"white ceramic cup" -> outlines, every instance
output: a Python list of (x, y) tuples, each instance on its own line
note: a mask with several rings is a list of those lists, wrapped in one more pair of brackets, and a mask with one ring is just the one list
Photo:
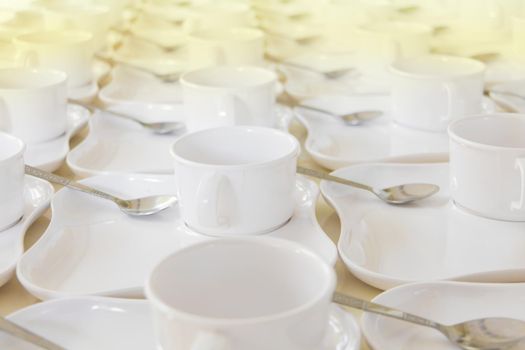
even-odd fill
[(44, 68), (60, 70), (65, 72), (68, 76), (68, 87), (77, 87), (89, 84), (92, 80), (92, 59), (94, 54), (93, 49), (92, 34), (88, 32), (68, 30), (66, 31), (45, 31), (21, 35), (15, 38), (14, 43), (21, 59), (26, 66), (36, 68)]
[(333, 269), (315, 254), (294, 242), (267, 237), (214, 240), (200, 243), (179, 251), (166, 258), (154, 268), (146, 283), (146, 295), (153, 307), (154, 321), (159, 350), (317, 350), (322, 348), (322, 341), (327, 329), (331, 299), (335, 288), (336, 278)]
[(248, 28), (222, 28), (218, 29), (211, 29), (194, 32), (188, 36), (187, 48), (189, 61), (195, 69), (205, 67), (220, 65), (262, 65), (264, 61), (264, 33), (258, 29)]
[(476, 60), (451, 56), (429, 55), (412, 58), (399, 59), (389, 67), (392, 74), (391, 83), (392, 112), (394, 121), (405, 126), (428, 131), (445, 131), (450, 121), (468, 115), (480, 113), (482, 108), (484, 64)]
[(299, 144), (293, 136), (278, 130), (260, 127), (237, 126), (209, 129), (191, 133), (178, 139), (172, 147), (172, 153), (175, 159), (175, 175), (182, 218), (191, 229), (204, 234), (225, 236), (232, 235), (250, 235), (270, 232), (286, 223), (292, 216), (295, 205), (294, 197), (296, 164), (299, 151)]
[(518, 59), (525, 62), (525, 14), (520, 16), (516, 16), (512, 17), (512, 38), (514, 53)]
[(24, 210), (24, 200), (23, 196), (24, 186), (24, 164), (23, 155), (25, 150), (25, 146), (23, 142), (11, 135), (0, 132), (0, 197), (2, 200), (0, 203), (0, 231), (7, 229), (14, 224), (23, 216)]
[(456, 204), (473, 212), (478, 215), (494, 219), (514, 221), (525, 221), (525, 115), (500, 113), (463, 119), (454, 122), (449, 126), (450, 148), (450, 182), (451, 196)]
[(95, 49), (102, 49), (105, 44), (105, 38), (111, 25), (112, 17), (111, 9), (108, 6), (77, 2), (76, 4), (64, 3), (47, 6), (43, 7), (43, 11), (47, 30), (77, 30), (89, 32), (93, 35), (93, 44)]
[(359, 62), (360, 68), (368, 74), (383, 74), (386, 67), (400, 57), (415, 57), (421, 55), (428, 54), (430, 49), (430, 42), (432, 34), (432, 28), (428, 26), (416, 23), (396, 22), (382, 21), (380, 22), (370, 22), (357, 27), (354, 34), (356, 39), (356, 45), (358, 50)]
[(238, 2), (220, 2), (211, 2), (199, 5), (189, 9), (183, 25), (185, 32), (189, 33), (209, 29), (217, 29), (253, 26), (255, 23), (254, 15), (249, 4)]
[(184, 111), (188, 129), (192, 131), (221, 126), (244, 125), (253, 125), (274, 127), (277, 121), (275, 111), (275, 86), (278, 78), (274, 72), (262, 68), (246, 66), (242, 67), (226, 66), (219, 66), (198, 70), (183, 74), (180, 80), (183, 90)]
[(66, 115), (67, 103), (67, 77), (65, 73), (59, 71), (45, 70), (37, 70), (18, 68), (12, 69), (0, 69), (0, 129), (21, 138), (25, 143), (36, 143), (53, 139), (59, 136), (65, 132), (67, 119)]

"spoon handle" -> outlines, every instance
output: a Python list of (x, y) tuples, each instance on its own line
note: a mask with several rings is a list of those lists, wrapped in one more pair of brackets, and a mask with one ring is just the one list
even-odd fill
[(366, 190), (373, 192), (373, 188), (367, 185), (359, 183), (349, 180), (334, 176), (326, 173), (303, 167), (297, 166), (297, 173), (317, 178), (334, 182)]
[(77, 190), (100, 197), (105, 199), (110, 200), (118, 204), (124, 200), (121, 199), (104, 192), (85, 185), (79, 183), (64, 177), (51, 173), (45, 171), (25, 164), (25, 173), (48, 181), (57, 184)]
[(339, 117), (330, 111), (323, 109), (315, 107), (308, 105), (303, 104), (299, 104), (295, 107), (299, 107), (305, 109), (311, 110), (317, 112), (318, 112), (335, 117)]
[(72, 103), (79, 105), (91, 111), (92, 112), (96, 111), (108, 113), (128, 120), (133, 121), (140, 124), (141, 125), (145, 126), (146, 123), (144, 123), (141, 121), (129, 115), (118, 112), (113, 111), (109, 111), (105, 109), (94, 106), (94, 105), (75, 100), (70, 99), (69, 101)]
[(377, 314), (424, 326), (440, 330), (445, 326), (438, 323), (415, 315), (367, 301), (347, 295), (335, 292), (333, 296), (333, 301), (339, 304)]
[(66, 350), (65, 348), (54, 343), (14, 323), (0, 316), (0, 330), (1, 330), (15, 337), (37, 346), (43, 349), (52, 350)]

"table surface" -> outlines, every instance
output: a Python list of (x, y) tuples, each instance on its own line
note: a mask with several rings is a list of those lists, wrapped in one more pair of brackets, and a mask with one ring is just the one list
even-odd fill
[[(28, 293), (21, 285), (15, 276), (6, 284), (0, 288), (0, 315), (4, 316), (26, 306), (39, 302), (40, 301)], [(364, 299), (369, 300), (376, 296), (381, 291), (362, 282), (352, 275), (346, 268), (339, 257), (336, 266), (337, 277), (338, 279), (337, 290)], [(320, 197), (318, 201), (316, 210), (317, 218), (321, 226), (328, 236), (336, 243), (339, 237), (340, 231), (340, 224), (338, 216), (334, 210)], [(36, 220), (26, 233), (24, 244), (26, 250), (34, 244), (46, 229), (50, 221), (52, 211), (48, 210), (37, 220)], [(305, 129), (295, 121), (291, 128), (291, 132), (303, 143), (306, 133)], [(301, 165), (318, 169), (322, 169), (310, 159), (307, 153), (303, 151), (299, 159)], [(56, 171), (57, 174), (71, 178), (78, 178), (64, 163), (61, 168)], [(71, 140), (71, 146), (73, 147), (81, 141), (87, 133), (85, 129)], [(368, 350), (369, 348), (363, 338), (362, 343), (361, 350)], [(357, 318), (361, 318), (361, 312), (354, 310), (350, 310)], [(61, 186), (54, 186), (57, 191)]]

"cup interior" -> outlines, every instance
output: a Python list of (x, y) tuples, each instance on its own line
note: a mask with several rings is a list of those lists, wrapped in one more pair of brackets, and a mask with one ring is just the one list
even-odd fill
[(493, 115), (483, 116), (464, 119), (452, 123), (449, 128), (449, 133), (452, 138), (458, 140), (479, 146), (499, 147), (504, 148), (521, 149), (525, 149), (525, 115), (521, 114), (495, 114)]
[(0, 162), (13, 158), (22, 153), (23, 153), (25, 147), (22, 141), (8, 134), (0, 132)]
[(335, 285), (335, 276), (331, 267), (314, 254), (294, 243), (280, 240), (256, 239), (224, 239), (203, 243), (175, 253), (159, 264), (150, 275), (148, 287), (150, 292), (148, 297), (159, 302), (173, 312), (211, 319), (245, 320), (274, 316), (296, 310), (307, 304), (313, 303), (327, 296)]
[(263, 85), (275, 83), (277, 78), (274, 72), (261, 68), (245, 66), (247, 67), (220, 66), (216, 67), (206, 68), (194, 71), (184, 74), (181, 78), (182, 85), (204, 88), (210, 88), (214, 89), (219, 88), (244, 88), (258, 87)]
[(24, 69), (0, 69), (0, 90), (22, 90), (46, 88), (65, 82), (67, 78), (66, 74), (60, 71), (44, 70)]
[(437, 55), (426, 55), (413, 58), (409, 58), (399, 59), (391, 65), (391, 70), (396, 74), (415, 77), (432, 78), (455, 77), (481, 74), (485, 69), (484, 63), (471, 59), (458, 57)]
[(178, 161), (200, 165), (225, 166), (242, 166), (262, 164), (290, 157), (295, 157), (299, 149), (297, 140), (292, 136), (277, 130), (260, 127), (222, 127), (200, 131), (184, 136), (175, 142), (172, 149), (172, 153)]

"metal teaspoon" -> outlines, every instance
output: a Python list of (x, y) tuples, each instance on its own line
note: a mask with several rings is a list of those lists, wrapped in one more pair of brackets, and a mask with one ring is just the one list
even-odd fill
[(165, 195), (152, 196), (127, 200), (119, 198), (104, 192), (79, 183), (58, 175), (44, 171), (40, 169), (25, 165), (25, 173), (69, 188), (83, 192), (105, 199), (109, 200), (117, 204), (121, 211), (132, 216), (140, 216), (151, 215), (161, 211), (173, 205), (177, 200), (175, 196)]
[(133, 121), (139, 124), (146, 129), (150, 130), (156, 134), (168, 134), (177, 132), (181, 131), (185, 129), (185, 124), (181, 122), (144, 122), (137, 119), (129, 115), (96, 107), (90, 104), (88, 104), (75, 100), (70, 100), (70, 102), (81, 106), (86, 108), (91, 111), (100, 111), (111, 114), (118, 117)]
[(508, 349), (517, 344), (525, 341), (525, 322), (520, 320), (505, 318), (499, 318), (493, 317), (471, 320), (452, 325), (444, 325), (421, 317), (388, 307), (377, 304), (339, 293), (334, 293), (333, 297), (333, 301), (339, 304), (381, 315), (416, 324), (435, 329), (442, 333), (452, 342), (467, 350), (499, 350)]
[(431, 196), (439, 191), (439, 186), (433, 184), (415, 183), (406, 184), (380, 189), (376, 189), (370, 186), (324, 173), (319, 171), (298, 166), (296, 171), (301, 174), (321, 179), (339, 183), (361, 189), (371, 192), (386, 203), (393, 204), (404, 204), (423, 199)]

